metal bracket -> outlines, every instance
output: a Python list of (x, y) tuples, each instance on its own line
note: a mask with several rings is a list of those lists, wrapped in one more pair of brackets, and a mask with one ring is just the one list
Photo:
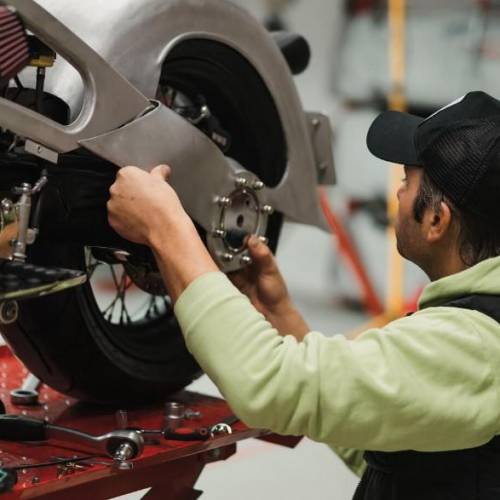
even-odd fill
[(315, 161), (318, 177), (318, 184), (323, 185), (334, 185), (336, 182), (335, 168), (332, 151), (333, 141), (333, 133), (329, 118), (323, 114), (315, 112), (308, 112), (306, 115), (309, 127)]

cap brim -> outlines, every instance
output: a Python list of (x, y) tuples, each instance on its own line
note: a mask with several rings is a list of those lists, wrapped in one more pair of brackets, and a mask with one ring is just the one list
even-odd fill
[(424, 120), (424, 118), (409, 114), (395, 111), (386, 111), (378, 116), (371, 125), (367, 135), (367, 146), (369, 150), (374, 156), (387, 161), (400, 164), (413, 165), (420, 165), (415, 144), (415, 135), (418, 127)]

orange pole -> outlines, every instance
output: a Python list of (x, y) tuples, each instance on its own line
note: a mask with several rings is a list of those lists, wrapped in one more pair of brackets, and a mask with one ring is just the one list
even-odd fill
[[(388, 100), (390, 109), (406, 112), (407, 106), (405, 95), (405, 65), (406, 43), (406, 0), (389, 0), (389, 30), (390, 34), (389, 53), (391, 88)], [(396, 194), (402, 175), (401, 165), (391, 169), (388, 190), (388, 218), (390, 222), (388, 230), (389, 259), (388, 266), (389, 270), (386, 303), (386, 312), (391, 318), (399, 316), (404, 308), (403, 276), (404, 272), (403, 261), (396, 248), (396, 241), (393, 223), (397, 215), (397, 199)]]
[[(387, 195), (388, 203), (388, 214), (389, 226), (387, 232), (388, 256), (388, 282), (384, 313), (374, 318), (351, 333), (349, 337), (354, 338), (368, 329), (381, 327), (396, 318), (404, 314), (406, 306), (404, 299), (403, 284), (403, 277), (404, 271), (403, 260), (397, 250), (394, 224), (397, 214), (398, 204), (396, 195), (402, 175), (402, 167), (396, 165), (390, 170)], [(388, 97), (389, 108), (398, 111), (407, 111), (407, 104), (405, 95), (406, 25), (406, 0), (389, 0), (388, 8), (389, 26), (389, 65), (391, 88)]]

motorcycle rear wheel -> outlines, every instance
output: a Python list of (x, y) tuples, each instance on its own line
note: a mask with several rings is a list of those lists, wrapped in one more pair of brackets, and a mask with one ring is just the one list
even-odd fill
[[(171, 309), (167, 308), (160, 316), (127, 324), (113, 324), (105, 318), (97, 303), (92, 286), (88, 283), (81, 287), (42, 298), (19, 303), (19, 318), (14, 324), (1, 326), (3, 336), (29, 370), (50, 386), (63, 393), (83, 400), (112, 405), (135, 404), (161, 399), (184, 387), (201, 374), (199, 366), (187, 351), (178, 325)], [(236, 51), (220, 43), (207, 40), (186, 40), (173, 49), (166, 59), (160, 85), (171, 85), (187, 94), (200, 93), (209, 105), (212, 112), (233, 138), (227, 154), (255, 173), (268, 185), (275, 186), (283, 176), (287, 162), (286, 143), (279, 116), (269, 91), (255, 69)], [(86, 246), (71, 239), (55, 242), (42, 237), (29, 250), (29, 261), (39, 265), (87, 270)], [(82, 217), (86, 212), (75, 210), (71, 201), (71, 188), (58, 190), (60, 206), (67, 209), (66, 219)], [(272, 250), (276, 248), (282, 221), (281, 213), (271, 216), (267, 234)], [(98, 210), (91, 215), (100, 224), (106, 224), (106, 210), (103, 202)], [(50, 221), (42, 220), (41, 227), (50, 225)], [(103, 181), (106, 190), (112, 180)], [(72, 163), (70, 156), (64, 160)]]

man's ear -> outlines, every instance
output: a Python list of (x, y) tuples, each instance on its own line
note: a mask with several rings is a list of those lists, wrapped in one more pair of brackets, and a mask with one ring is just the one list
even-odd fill
[(438, 211), (433, 211), (429, 214), (430, 220), (427, 231), (427, 238), (429, 242), (436, 242), (441, 240), (448, 234), (451, 227), (452, 217), (452, 213), (450, 207), (445, 201), (441, 201)]

